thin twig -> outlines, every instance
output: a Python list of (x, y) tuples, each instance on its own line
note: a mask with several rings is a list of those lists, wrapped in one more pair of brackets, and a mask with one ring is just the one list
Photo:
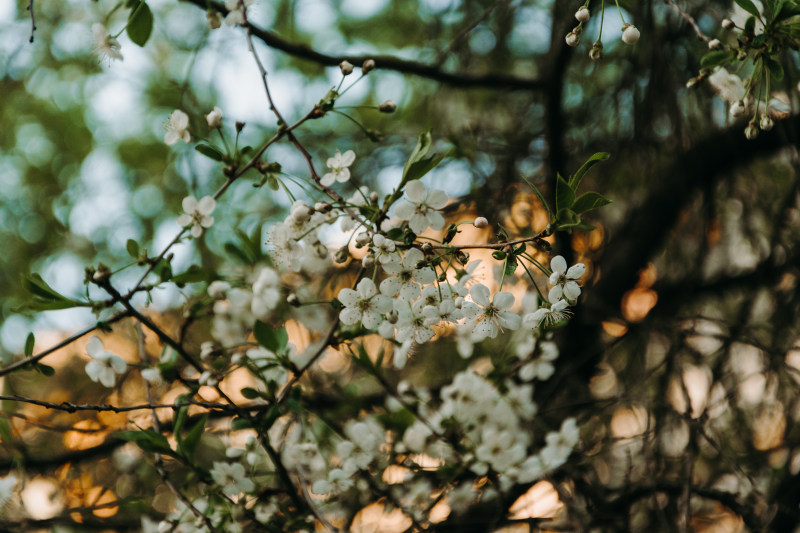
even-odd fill
[(705, 35), (699, 27), (693, 17), (683, 10), (678, 6), (671, 0), (664, 0), (664, 1), (685, 20), (689, 23), (698, 37), (707, 43), (710, 41), (710, 38)]
[(30, 44), (34, 42), (34, 33), (37, 29), (36, 27), (34, 9), (34, 0), (29, 0), (29, 5), (28, 3), (27, 10), (29, 11), (31, 20), (31, 34), (29, 40)]

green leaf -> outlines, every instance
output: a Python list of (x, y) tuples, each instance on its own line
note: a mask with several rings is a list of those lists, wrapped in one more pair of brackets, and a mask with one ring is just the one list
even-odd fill
[(744, 33), (751, 36), (754, 34), (755, 30), (756, 18), (752, 16), (746, 20), (744, 27)]
[[(584, 176), (593, 166), (599, 162), (607, 160), (610, 158), (610, 154), (605, 152), (598, 152), (591, 156), (575, 173), (570, 179), (569, 185), (573, 192), (576, 192), (580, 183)], [(557, 210), (561, 208), (558, 206)]]
[[(178, 442), (180, 442), (180, 434), (185, 423), (188, 418), (188, 406), (183, 406), (178, 409), (174, 421), (173, 434)], [(187, 399), (184, 395), (178, 399), (179, 402)]]
[(139, 246), (136, 241), (132, 239), (128, 239), (126, 243), (126, 249), (128, 253), (132, 258), (137, 259), (139, 258)]
[(714, 50), (706, 53), (700, 61), (701, 67), (708, 68), (723, 65), (733, 57), (732, 51), (724, 50)]
[(13, 435), (10, 423), (6, 417), (2, 416), (0, 419), (0, 442), (9, 445), (13, 440)]
[(216, 161), (222, 161), (224, 155), (217, 149), (209, 145), (203, 144), (199, 144), (195, 146), (195, 150), (208, 157)]
[(190, 462), (192, 459), (195, 451), (199, 442), (208, 419), (208, 415), (205, 415), (191, 428), (184, 439), (178, 441), (178, 452), (185, 456)]
[(547, 211), (549, 217), (549, 221), (552, 222), (554, 218), (554, 216), (551, 210), (544, 197), (537, 187), (533, 183), (523, 176), (521, 176), (524, 181), (528, 184), (538, 197), (540, 201), (544, 207)]
[(208, 277), (207, 273), (199, 265), (192, 265), (184, 272), (174, 276), (171, 280), (177, 284), (194, 283), (206, 281)]
[(253, 332), (256, 339), (261, 346), (277, 354), (285, 349), (288, 343), (288, 334), (284, 328), (280, 328), (276, 329), (260, 320), (256, 320)]
[(427, 154), (432, 144), (432, 138), (430, 130), (421, 134), (420, 134), (416, 145), (404, 167), (403, 174), (403, 182), (407, 181), (406, 175), (413, 164), (423, 159)]
[(574, 191), (561, 175), (557, 176), (556, 191), (556, 208), (557, 212), (571, 207), (575, 198)]
[(255, 259), (249, 255), (246, 251), (238, 247), (232, 242), (225, 242), (224, 249), (229, 255), (233, 256), (240, 261), (245, 264), (255, 264)]
[(171, 448), (166, 438), (161, 434), (151, 430), (141, 430), (137, 431), (128, 431), (119, 433), (115, 435), (117, 438), (131, 442), (139, 446), (142, 450), (153, 453), (159, 453), (175, 457), (177, 455)]
[(148, 5), (144, 2), (140, 1), (133, 7), (129, 16), (126, 31), (131, 41), (141, 47), (145, 46), (151, 34), (153, 25), (153, 15)]
[(55, 369), (51, 366), (44, 364), (37, 364), (36, 366), (36, 370), (40, 372), (44, 375), (48, 377), (52, 377), (55, 373)]
[(571, 209), (576, 213), (580, 214), (603, 206), (612, 202), (598, 193), (594, 192), (587, 192), (576, 199)]
[(557, 223), (558, 229), (569, 229), (573, 228), (577, 226), (581, 223), (581, 219), (573, 210), (566, 208), (561, 210), (557, 214)]
[(231, 425), (232, 430), (249, 429), (253, 427), (253, 425), (251, 421), (247, 419), (241, 418), (235, 418)]
[(768, 71), (771, 75), (776, 81), (782, 81), (784, 77), (784, 70), (781, 64), (771, 57), (766, 55), (762, 58), (764, 59), (764, 64)]
[(755, 17), (760, 18), (760, 15), (758, 10), (751, 0), (735, 0), (736, 4), (737, 4), (743, 9)]
[(241, 390), (241, 394), (246, 398), (249, 399), (255, 399), (260, 397), (260, 393), (257, 390), (250, 387), (246, 387)]
[(38, 273), (33, 273), (29, 277), (21, 276), (21, 284), (24, 289), (33, 295), (46, 300), (69, 300), (69, 299), (57, 292), (48, 285)]
[(33, 353), (35, 338), (34, 334), (31, 331), (27, 337), (24, 350), (25, 357), (30, 357)]
[(441, 163), (441, 162), (446, 156), (446, 154), (439, 155), (435, 154), (430, 157), (423, 159), (413, 163), (409, 166), (407, 171), (404, 175), (404, 180), (407, 181), (417, 180), (421, 178)]
[(513, 275), (516, 270), (518, 262), (517, 258), (513, 255), (508, 255), (505, 262), (504, 267), (504, 275), (507, 276)]

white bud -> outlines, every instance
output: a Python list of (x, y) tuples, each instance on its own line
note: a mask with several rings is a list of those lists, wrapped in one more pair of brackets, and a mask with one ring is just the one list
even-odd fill
[(339, 64), (339, 67), (343, 75), (346, 76), (352, 73), (354, 69), (354, 67), (349, 61), (345, 60)]
[(363, 62), (361, 69), (362, 69), (362, 74), (366, 74), (375, 68), (376, 65), (374, 60), (372, 59), (368, 59)]
[(477, 217), (473, 222), (474, 227), (481, 229), (484, 228), (488, 227), (489, 224), (487, 219), (484, 217)]
[(587, 22), (590, 18), (590, 13), (589, 9), (585, 6), (583, 6), (575, 13), (575, 17), (578, 21), (583, 23)]
[(767, 115), (765, 114), (761, 116), (759, 125), (761, 129), (765, 131), (769, 131), (774, 127), (774, 123), (773, 120)]
[(745, 135), (748, 140), (753, 140), (758, 136), (759, 132), (758, 128), (754, 122), (750, 122), (745, 130)]
[(734, 22), (730, 19), (726, 18), (722, 20), (721, 25), (723, 29), (730, 29), (734, 27), (735, 26)]
[(731, 105), (730, 114), (734, 117), (739, 117), (744, 115), (746, 107), (744, 101), (740, 100), (735, 102)]
[(213, 110), (208, 114), (206, 116), (207, 122), (210, 129), (215, 129), (220, 127), (222, 123), (223, 114), (220, 108), (215, 106)]
[(711, 50), (717, 50), (721, 48), (722, 44), (720, 40), (718, 39), (713, 39), (708, 42), (708, 48)]
[(580, 37), (578, 33), (573, 30), (573, 31), (567, 34), (565, 38), (566, 44), (571, 47), (576, 47), (580, 42)]
[(379, 106), (379, 111), (383, 113), (391, 113), (395, 111), (397, 106), (396, 105), (392, 100), (387, 100)]
[(623, 27), (622, 40), (625, 44), (632, 45), (638, 41), (640, 37), (640, 32), (634, 25), (628, 24)]

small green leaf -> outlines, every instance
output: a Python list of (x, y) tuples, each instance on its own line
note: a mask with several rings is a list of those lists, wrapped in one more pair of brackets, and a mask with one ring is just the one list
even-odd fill
[(396, 227), (389, 230), (386, 234), (386, 238), (390, 240), (397, 241), (401, 240), (403, 237), (403, 233), (404, 233), (403, 229), (399, 227)]
[(768, 70), (772, 77), (777, 81), (782, 81), (784, 77), (784, 70), (781, 64), (777, 61), (771, 57), (767, 55), (763, 56), (765, 66)]
[(183, 440), (179, 441), (178, 448), (178, 452), (185, 456), (190, 462), (192, 459), (195, 451), (199, 442), (208, 419), (208, 415), (205, 415), (191, 428)]
[(13, 441), (13, 435), (10, 423), (6, 417), (2, 416), (0, 419), (0, 442), (1, 442), (7, 445)]
[(133, 7), (129, 16), (126, 31), (131, 41), (141, 47), (145, 46), (151, 34), (153, 25), (153, 15), (148, 5), (144, 2), (140, 1)]
[(579, 214), (604, 206), (612, 202), (598, 193), (594, 192), (587, 192), (576, 199), (571, 209), (576, 213)]
[(505, 262), (504, 267), (504, 275), (507, 276), (513, 275), (516, 270), (518, 262), (517, 258), (513, 255), (508, 255)]
[(215, 148), (209, 145), (203, 144), (199, 144), (195, 146), (195, 150), (208, 157), (216, 161), (222, 161), (224, 156), (222, 152)]
[(128, 431), (119, 433), (115, 435), (117, 438), (131, 442), (139, 446), (142, 450), (153, 453), (159, 453), (172, 456), (178, 455), (171, 449), (166, 438), (161, 434), (151, 430), (141, 430), (137, 431)]
[(208, 277), (207, 273), (199, 265), (191, 265), (185, 272), (178, 274), (171, 278), (172, 281), (177, 284), (194, 283), (206, 281)]
[(404, 167), (403, 174), (403, 182), (407, 181), (406, 175), (413, 164), (423, 159), (427, 154), (432, 144), (432, 138), (430, 130), (421, 134), (420, 134), (416, 145)]
[(557, 223), (558, 229), (568, 229), (573, 228), (577, 226), (581, 223), (581, 219), (575, 212), (570, 209), (561, 209), (557, 214)]
[(710, 68), (722, 65), (728, 62), (733, 56), (732, 51), (724, 50), (714, 50), (705, 54), (700, 61), (701, 67)]
[(760, 18), (760, 15), (758, 10), (751, 0), (735, 0), (736, 4), (737, 4), (743, 9), (755, 17)]
[(495, 250), (497, 251), (492, 252), (492, 257), (497, 260), (505, 260), (507, 256), (506, 252), (499, 250)]
[(36, 369), (44, 375), (48, 377), (52, 377), (55, 373), (55, 371), (53, 367), (45, 364), (37, 364)]
[(261, 346), (277, 354), (285, 349), (288, 343), (288, 334), (284, 328), (275, 328), (259, 320), (256, 320), (253, 332), (256, 339)]
[(446, 156), (445, 154), (439, 155), (435, 154), (430, 157), (420, 160), (413, 163), (409, 166), (407, 171), (404, 175), (404, 180), (407, 181), (417, 180), (421, 178), (441, 163), (441, 162)]
[(128, 253), (132, 258), (137, 259), (139, 258), (139, 246), (136, 241), (132, 239), (128, 239), (126, 243), (126, 249)]
[(559, 212), (564, 209), (569, 209), (572, 205), (575, 198), (574, 191), (561, 175), (557, 176), (556, 191), (556, 210)]
[(246, 398), (249, 399), (255, 399), (260, 397), (260, 393), (257, 390), (250, 387), (246, 387), (241, 390), (241, 394)]
[(549, 217), (549, 221), (552, 222), (554, 218), (554, 216), (551, 210), (544, 197), (537, 187), (533, 183), (523, 176), (521, 176), (524, 181), (528, 184), (538, 197), (540, 201), (544, 207), (547, 211)]
[(248, 429), (254, 427), (251, 421), (247, 419), (241, 418), (235, 418), (233, 421), (231, 426), (232, 430)]
[[(175, 416), (173, 430), (173, 434), (179, 443), (181, 438), (180, 435), (182, 430), (185, 423), (188, 418), (188, 406), (181, 406), (178, 410)], [(178, 399), (179, 402), (186, 400), (185, 396)]]
[(755, 30), (756, 18), (752, 16), (746, 20), (744, 27), (744, 34), (752, 36), (755, 32)]
[[(569, 185), (573, 192), (576, 192), (580, 183), (584, 176), (593, 166), (599, 162), (607, 160), (610, 158), (610, 154), (605, 152), (599, 152), (592, 155), (575, 173), (570, 179)], [(558, 206), (557, 210), (561, 208)]]
[(34, 334), (32, 332), (27, 336), (24, 351), (25, 357), (30, 357), (33, 353), (35, 338)]

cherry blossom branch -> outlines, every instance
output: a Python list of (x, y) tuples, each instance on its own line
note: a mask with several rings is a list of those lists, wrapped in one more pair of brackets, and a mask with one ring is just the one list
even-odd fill
[[(11, 401), (36, 405), (49, 409), (73, 413), (81, 411), (108, 412), (121, 413), (142, 410), (148, 410), (164, 408), (176, 410), (182, 407), (195, 406), (201, 407), (211, 410), (217, 410), (231, 413), (237, 411), (228, 404), (190, 400), (168, 404), (161, 404), (147, 403), (128, 406), (117, 406), (105, 404), (77, 404), (69, 402), (53, 403), (16, 395), (0, 395), (0, 401)], [(248, 411), (269, 409), (270, 405), (264, 404), (247, 404), (239, 407)]]
[(29, 11), (31, 20), (31, 32), (29, 40), (29, 44), (34, 42), (34, 33), (36, 30), (35, 16), (34, 9), (34, 0), (30, 0), (27, 7), (27, 11)]
[(19, 369), (37, 362), (56, 351), (69, 345), (88, 334), (98, 329), (102, 329), (106, 325), (115, 323), (132, 315), (127, 311), (123, 311), (117, 313), (108, 319), (102, 321), (98, 321), (95, 325), (87, 328), (76, 333), (53, 346), (35, 355), (16, 362), (6, 367), (0, 368), (0, 377)]
[(664, 0), (664, 2), (670, 6), (676, 13), (689, 23), (698, 37), (707, 43), (711, 40), (706, 36), (699, 27), (693, 17), (683, 10), (672, 1), (674, 0)]

